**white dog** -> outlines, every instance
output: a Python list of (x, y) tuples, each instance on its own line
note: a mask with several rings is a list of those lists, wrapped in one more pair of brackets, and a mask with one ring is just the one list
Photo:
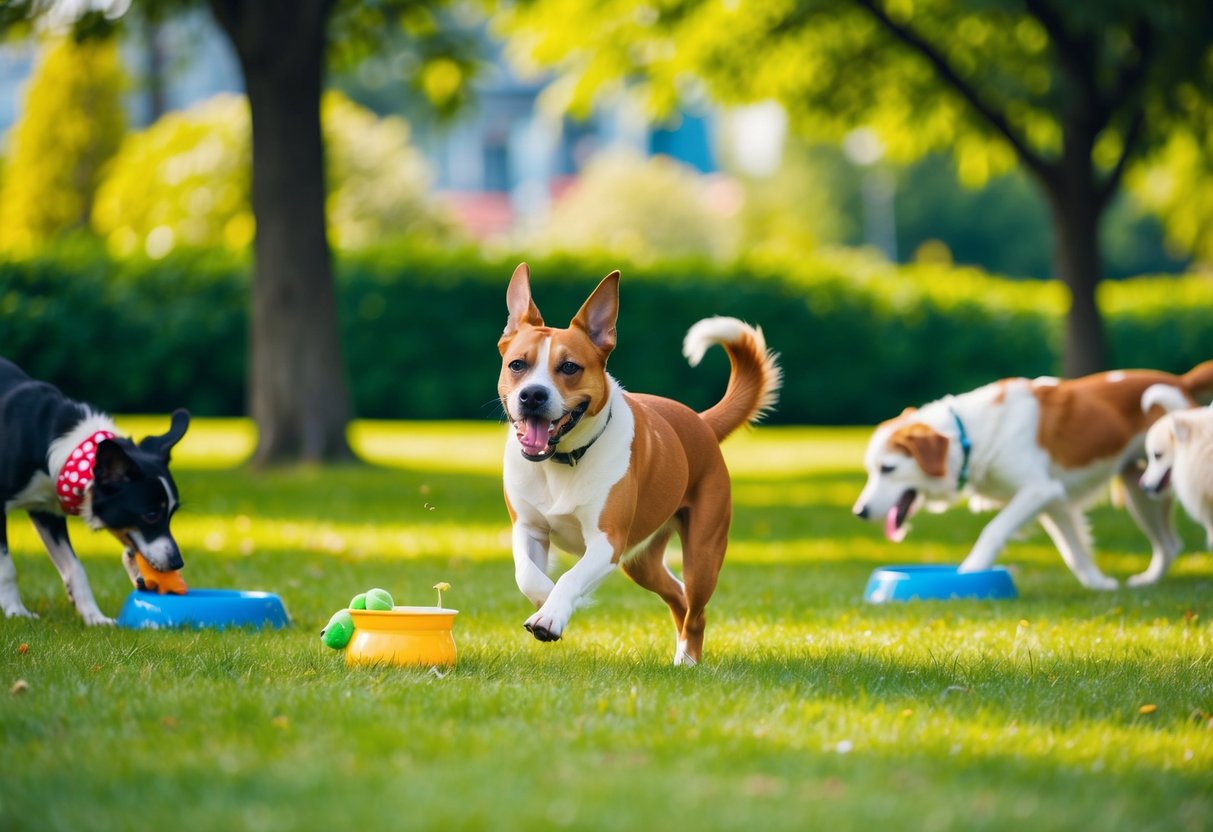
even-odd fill
[(907, 411), (877, 427), (866, 452), (867, 482), (853, 509), (858, 518), (883, 523), (887, 538), (897, 542), (906, 535), (906, 522), (921, 506), (942, 510), (966, 495), (975, 507), (1000, 506), (1001, 510), (984, 529), (960, 568), (962, 572), (988, 569), (1014, 533), (1037, 517), (1075, 576), (1087, 588), (1109, 590), (1118, 584), (1095, 566), (1090, 550), (1084, 508), (1115, 475), (1123, 482), (1131, 515), (1152, 543), (1152, 562), (1146, 571), (1129, 579), (1131, 587), (1156, 582), (1179, 552), (1180, 542), (1170, 522), (1168, 500), (1149, 500), (1138, 483), (1138, 465), (1144, 455), (1144, 432), (1163, 414), (1159, 407), (1142, 412), (1142, 393), (1153, 385), (1167, 385), (1191, 405), (1196, 397), (1213, 393), (1213, 361), (1206, 362), (1182, 376), (1150, 371), (1116, 371), (1065, 381), (1049, 378), (1007, 379)]
[(1164, 384), (1148, 389), (1143, 396), (1143, 411), (1159, 405), (1171, 411), (1152, 426), (1146, 436), (1147, 467), (1140, 479), (1141, 488), (1152, 495), (1164, 495), (1171, 489), (1190, 517), (1205, 527), (1208, 547), (1213, 549), (1213, 409), (1182, 409), (1183, 399), (1174, 395), (1175, 391)]

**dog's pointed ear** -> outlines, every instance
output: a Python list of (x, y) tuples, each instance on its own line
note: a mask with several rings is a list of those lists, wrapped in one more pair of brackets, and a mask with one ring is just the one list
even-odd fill
[(507, 307), (509, 316), (501, 338), (503, 342), (513, 336), (524, 323), (534, 326), (543, 326), (544, 322), (541, 314), (533, 301), (529, 284), (530, 276), (529, 266), (525, 262), (518, 265), (512, 275), (506, 294)]
[(142, 472), (121, 444), (117, 440), (107, 439), (98, 443), (94, 468), (94, 482), (101, 487), (111, 487), (143, 478)]
[(139, 447), (144, 450), (162, 456), (167, 460), (173, 447), (179, 442), (186, 432), (190, 422), (190, 413), (184, 409), (178, 409), (171, 414), (170, 427), (165, 434), (158, 436), (149, 436), (140, 442)]
[(941, 477), (947, 474), (946, 458), (949, 442), (948, 438), (926, 425), (919, 423), (913, 423), (897, 430), (890, 436), (889, 443), (890, 447), (911, 455), (926, 474), (932, 477)]
[(1172, 422), (1172, 431), (1176, 441), (1182, 443), (1186, 443), (1191, 435), (1193, 426), (1185, 412), (1177, 412), (1170, 415)]
[(616, 345), (616, 324), (619, 306), (618, 286), (620, 272), (616, 269), (604, 278), (585, 302), (572, 321), (570, 326), (579, 328), (586, 332), (592, 342), (601, 352), (610, 353)]

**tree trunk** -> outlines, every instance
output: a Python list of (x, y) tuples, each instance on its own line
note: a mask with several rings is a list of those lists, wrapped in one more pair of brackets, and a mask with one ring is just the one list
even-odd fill
[(1054, 276), (1062, 280), (1069, 289), (1071, 300), (1067, 316), (1062, 366), (1063, 376), (1071, 378), (1106, 370), (1107, 353), (1102, 318), (1096, 302), (1096, 290), (1101, 277), (1099, 246), (1099, 226), (1104, 207), (1092, 158), (1094, 143), (1098, 132), (1085, 98), (1075, 95), (1073, 105), (1063, 119), (1063, 147), (1059, 163), (1043, 183), (1051, 208), (1054, 233)]
[(325, 31), (331, 0), (211, 0), (217, 16), (232, 37), (244, 74), (252, 120), (252, 208), (256, 220), (255, 265), (251, 307), (249, 402), (260, 435), (253, 463), (259, 466), (295, 462), (329, 462), (353, 459), (345, 436), (351, 408), (340, 347), (334, 281), (325, 224), (325, 182), (320, 107), (325, 51)]
[(1067, 316), (1063, 357), (1063, 374), (1070, 378), (1106, 370), (1107, 353), (1103, 323), (1096, 301), (1096, 291), (1102, 273), (1098, 245), (1098, 230), (1101, 211), (1094, 204), (1094, 190), (1087, 199), (1082, 194), (1068, 198), (1053, 194), (1050, 199), (1055, 233), (1054, 267), (1056, 274), (1069, 289), (1071, 300)]

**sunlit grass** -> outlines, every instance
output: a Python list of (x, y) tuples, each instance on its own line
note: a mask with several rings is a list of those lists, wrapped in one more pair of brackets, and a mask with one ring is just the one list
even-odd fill
[[(618, 575), (607, 581), (558, 644), (539, 644), (520, 628), (529, 608), (515, 588), (499, 474), (503, 425), (356, 423), (350, 441), (374, 465), (267, 472), (227, 467), (249, 457), (254, 435), (246, 422), (198, 420), (173, 458), (185, 505), (174, 522), (192, 585), (268, 589), (281, 594), (295, 623), (284, 631), (227, 633), (88, 630), (80, 625), (23, 515), (11, 516), (9, 533), (25, 601), (43, 620), (0, 622), (0, 751), (9, 762), (0, 778), (0, 829), (122, 828), (229, 829), (435, 828), (736, 829), (1208, 829), (1213, 809), (1213, 564), (1193, 523), (1180, 521), (1190, 553), (1155, 589), (1094, 594), (1079, 587), (1041, 532), (1028, 533), (1004, 554), (1022, 594), (1016, 601), (865, 605), (862, 586), (873, 567), (890, 562), (955, 562), (964, 556), (986, 518), (963, 511), (917, 518), (909, 541), (896, 548), (848, 513), (860, 485), (864, 431), (778, 428), (745, 432), (725, 444), (735, 481), (735, 532), (710, 617), (705, 664), (691, 671), (669, 667), (675, 639), (664, 604)], [(450, 674), (385, 668), (351, 671), (316, 638), (321, 624), (357, 591), (383, 585), (404, 603), (429, 603), (437, 580), (453, 584), (444, 601), (456, 608), (460, 665)], [(1092, 512), (1101, 566), (1119, 579), (1145, 568), (1145, 542), (1125, 515), (1105, 506)], [(114, 614), (129, 590), (112, 538), (71, 526), (102, 608)], [(120, 420), (135, 435), (165, 430), (167, 418)], [(5, 692), (20, 678), (29, 685), (22, 695)]]

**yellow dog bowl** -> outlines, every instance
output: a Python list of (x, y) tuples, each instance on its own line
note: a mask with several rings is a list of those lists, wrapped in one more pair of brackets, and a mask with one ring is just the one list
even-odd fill
[(345, 650), (347, 665), (388, 664), (403, 666), (454, 666), (456, 662), (456, 650), (452, 629), (458, 611), (436, 607), (396, 606), (391, 610), (349, 610), (355, 625), (354, 634)]

